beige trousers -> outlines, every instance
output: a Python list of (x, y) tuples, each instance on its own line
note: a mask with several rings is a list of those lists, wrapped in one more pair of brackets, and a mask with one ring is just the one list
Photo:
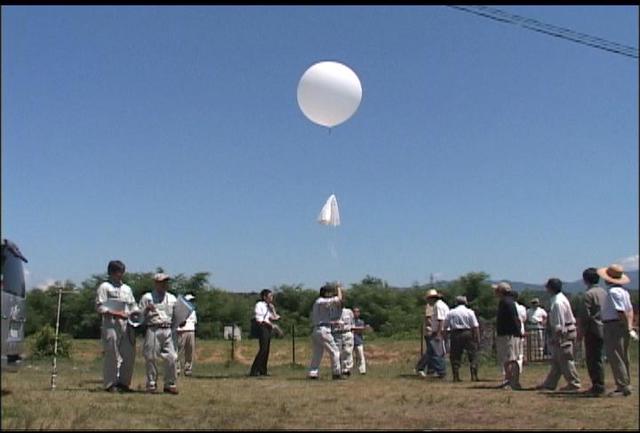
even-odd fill
[(133, 328), (127, 326), (127, 321), (123, 319), (108, 316), (104, 316), (102, 321), (101, 338), (104, 353), (103, 372), (103, 386), (107, 389), (119, 383), (129, 387), (131, 383), (135, 358), (135, 333)]
[(155, 387), (157, 383), (158, 372), (156, 364), (156, 360), (158, 357), (164, 360), (165, 366), (164, 383), (165, 387), (175, 386), (177, 373), (176, 368), (177, 355), (174, 347), (174, 343), (171, 328), (159, 328), (147, 327), (144, 343), (143, 352), (146, 363), (146, 373), (147, 387)]
[(314, 329), (312, 333), (312, 357), (308, 375), (317, 377), (319, 373), (319, 369), (323, 354), (326, 348), (330, 355), (332, 374), (335, 375), (341, 375), (340, 355), (340, 351), (334, 340), (334, 338), (329, 327), (320, 327)]
[(185, 374), (189, 375), (192, 371), (193, 363), (195, 352), (195, 331), (185, 331), (177, 333), (178, 337), (178, 358), (177, 369), (179, 374), (182, 365)]

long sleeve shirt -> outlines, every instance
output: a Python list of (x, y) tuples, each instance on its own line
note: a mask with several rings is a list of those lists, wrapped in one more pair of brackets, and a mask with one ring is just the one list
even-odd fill
[[(109, 281), (105, 282), (101, 283), (97, 290), (95, 303), (97, 312), (101, 314), (109, 312), (108, 303), (122, 303), (123, 311), (126, 315), (139, 310), (130, 287), (124, 283), (117, 285)], [(103, 320), (111, 320), (114, 318), (103, 316)]]
[(550, 310), (548, 316), (548, 324), (553, 336), (560, 334), (564, 334), (568, 331), (575, 330), (576, 326), (576, 321), (569, 301), (563, 293), (561, 291), (550, 298)]

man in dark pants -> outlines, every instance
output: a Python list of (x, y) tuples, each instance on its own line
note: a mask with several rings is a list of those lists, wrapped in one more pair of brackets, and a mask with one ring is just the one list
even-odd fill
[(273, 303), (273, 293), (268, 289), (263, 289), (260, 294), (260, 300), (256, 303), (254, 311), (255, 315), (255, 319), (258, 326), (259, 350), (251, 367), (250, 376), (269, 376), (267, 370), (267, 366), (270, 348), (270, 342), (272, 333), (273, 325), (272, 321), (279, 319), (278, 315), (273, 313), (273, 309), (269, 305)]
[(461, 365), (463, 352), (466, 351), (469, 359), (471, 378), (472, 381), (478, 381), (477, 370), (477, 359), (476, 355), (479, 342), (479, 325), (474, 311), (467, 307), (467, 298), (459, 295), (456, 299), (456, 307), (450, 310), (445, 321), (445, 329), (450, 329), (449, 333), (451, 345), (450, 359), (452, 368), (454, 382), (460, 382), (459, 370)]
[(594, 395), (601, 395), (605, 393), (603, 354), (603, 326), (601, 318), (601, 307), (606, 300), (607, 292), (602, 288), (598, 286), (599, 278), (596, 268), (590, 267), (583, 272), (583, 281), (587, 289), (584, 295), (583, 305), (579, 312), (579, 325), (580, 337), (584, 338), (586, 361), (588, 371), (592, 384), (591, 388), (587, 392)]

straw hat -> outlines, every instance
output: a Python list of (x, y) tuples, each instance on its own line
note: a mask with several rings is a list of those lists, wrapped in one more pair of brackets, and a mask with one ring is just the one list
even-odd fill
[(502, 292), (504, 293), (511, 292), (512, 289), (510, 284), (504, 281), (497, 284), (492, 284), (492, 288), (496, 291)]
[(618, 264), (612, 264), (608, 267), (600, 268), (597, 271), (598, 275), (606, 281), (610, 283), (618, 284), (622, 285), (630, 283), (630, 278), (622, 272), (624, 271), (622, 266)]
[(425, 297), (427, 298), (438, 297), (436, 298), (441, 298), (442, 296), (434, 289), (430, 289), (427, 293)]
[(164, 273), (156, 273), (154, 276), (154, 280), (158, 282), (167, 281), (171, 279), (171, 278), (168, 274)]

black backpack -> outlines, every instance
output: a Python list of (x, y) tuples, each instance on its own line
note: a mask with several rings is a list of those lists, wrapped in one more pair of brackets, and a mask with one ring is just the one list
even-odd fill
[(250, 323), (250, 327), (249, 338), (259, 338), (260, 334), (260, 326), (256, 320), (255, 317), (252, 317)]

